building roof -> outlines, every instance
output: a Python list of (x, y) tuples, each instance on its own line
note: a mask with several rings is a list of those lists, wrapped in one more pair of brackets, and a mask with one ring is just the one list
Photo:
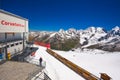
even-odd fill
[(4, 10), (0, 9), (0, 12), (5, 14), (13, 16), (17, 18), (23, 19), (28, 21), (28, 19), (22, 17), (17, 15)]
[(33, 73), (35, 75), (33, 77), (37, 74), (43, 69), (35, 65), (28, 63), (19, 62), (11, 61), (6, 61), (5, 63), (1, 63), (0, 66), (0, 80), (25, 80), (31, 77), (32, 79), (31, 75), (32, 76)]

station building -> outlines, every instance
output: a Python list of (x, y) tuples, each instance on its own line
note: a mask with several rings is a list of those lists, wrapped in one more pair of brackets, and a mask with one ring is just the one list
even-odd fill
[(20, 53), (25, 49), (27, 45), (26, 43), (28, 39), (28, 19), (24, 18), (19, 16), (6, 11), (0, 9), (0, 60), (5, 60), (9, 58), (9, 55), (12, 57)]

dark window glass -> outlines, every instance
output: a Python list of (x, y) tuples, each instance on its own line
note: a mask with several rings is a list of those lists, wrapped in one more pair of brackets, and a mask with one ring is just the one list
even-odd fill
[(22, 44), (22, 42), (19, 43)]
[(18, 43), (14, 43), (17, 45), (18, 45)]
[(13, 45), (15, 44), (11, 44), (11, 47), (15, 46)]
[(9, 45), (7, 45), (7, 48), (9, 48)]

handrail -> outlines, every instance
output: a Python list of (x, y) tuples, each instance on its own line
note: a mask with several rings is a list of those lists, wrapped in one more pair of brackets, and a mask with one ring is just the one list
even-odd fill
[(87, 80), (100, 80), (100, 78), (91, 73), (84, 69), (75, 64), (63, 57), (59, 55), (50, 49), (45, 50), (51, 55), (60, 61), (68, 67), (74, 71), (81, 76)]
[(41, 73), (41, 69), (37, 69), (39, 70), (36, 70), (28, 74), (28, 78), (27, 76), (26, 80), (31, 80), (34, 76), (35, 78), (35, 74), (36, 76), (40, 71)]

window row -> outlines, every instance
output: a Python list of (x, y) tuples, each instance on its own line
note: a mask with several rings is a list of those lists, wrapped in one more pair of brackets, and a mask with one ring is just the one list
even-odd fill
[(7, 44), (7, 48), (12, 47), (23, 43), (21, 42), (17, 42), (19, 43), (15, 43), (8, 45)]

